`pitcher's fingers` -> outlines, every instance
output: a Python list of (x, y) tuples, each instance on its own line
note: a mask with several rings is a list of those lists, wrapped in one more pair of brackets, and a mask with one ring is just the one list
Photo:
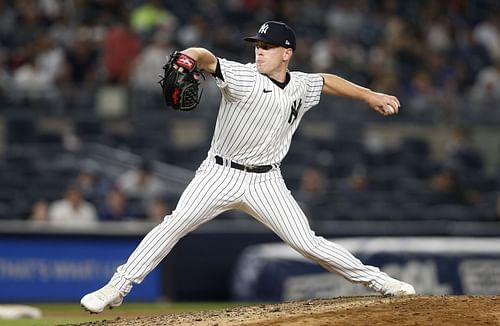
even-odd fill
[(394, 96), (392, 98), (395, 102), (396, 103), (398, 108), (402, 105), (401, 104), (398, 98)]
[(394, 100), (391, 101), (391, 105), (394, 109), (396, 114), (397, 113), (399, 112), (399, 106), (400, 106), (398, 102)]

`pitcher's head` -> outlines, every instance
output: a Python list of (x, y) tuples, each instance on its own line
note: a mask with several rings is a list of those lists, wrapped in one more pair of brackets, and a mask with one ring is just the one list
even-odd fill
[(255, 36), (245, 38), (244, 40), (255, 43), (255, 60), (258, 71), (271, 77), (276, 77), (276, 75), (280, 75), (287, 70), (289, 61), (291, 58), (296, 46), (295, 34), (291, 28), (283, 22), (270, 21), (263, 24), (257, 32)]

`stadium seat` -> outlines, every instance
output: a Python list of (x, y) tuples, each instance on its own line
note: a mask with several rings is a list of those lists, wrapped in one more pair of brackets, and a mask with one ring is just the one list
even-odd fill
[(462, 205), (450, 204), (444, 204), (432, 206), (429, 210), (435, 219), (439, 220), (460, 221), (478, 221), (478, 215), (476, 211), (471, 207), (466, 206)]
[(25, 116), (21, 117), (14, 117), (7, 119), (6, 124), (7, 133), (6, 137), (6, 141), (7, 145), (29, 144), (34, 142), (36, 138), (36, 122), (35, 117), (31, 116)]
[(404, 212), (397, 206), (389, 202), (385, 201), (375, 201), (364, 207), (364, 215), (366, 219), (375, 220), (399, 220), (404, 219)]

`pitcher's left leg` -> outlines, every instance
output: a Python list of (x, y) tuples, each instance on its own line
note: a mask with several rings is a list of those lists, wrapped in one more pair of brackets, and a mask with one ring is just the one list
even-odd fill
[(281, 178), (277, 178), (256, 184), (249, 190), (245, 198), (249, 208), (248, 212), (275, 232), (279, 237), (302, 255), (313, 260), (329, 271), (338, 273), (352, 283), (361, 283), (370, 288), (383, 294), (398, 295), (384, 289), (388, 281), (393, 279), (378, 268), (373, 266), (365, 265), (342, 246), (316, 235), (311, 229), (306, 216), (289, 191)]

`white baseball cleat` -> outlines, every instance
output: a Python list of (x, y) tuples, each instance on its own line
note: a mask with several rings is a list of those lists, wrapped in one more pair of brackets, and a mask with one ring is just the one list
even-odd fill
[(407, 283), (391, 278), (389, 278), (385, 283), (381, 290), (380, 291), (381, 294), (385, 296), (397, 296), (412, 295), (416, 294), (416, 292), (413, 286)]
[(101, 313), (108, 305), (110, 309), (121, 305), (124, 297), (118, 289), (110, 284), (108, 284), (100, 289), (85, 295), (80, 302), (83, 308), (87, 310), (92, 313)]

